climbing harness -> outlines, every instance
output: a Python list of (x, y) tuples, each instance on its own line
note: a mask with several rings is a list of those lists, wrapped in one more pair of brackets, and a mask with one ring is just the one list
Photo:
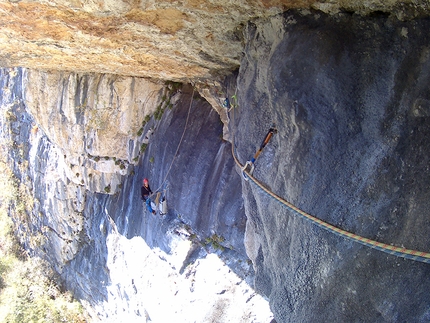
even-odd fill
[(246, 162), (243, 168), (242, 169), (242, 175), (245, 180), (248, 181), (248, 178), (246, 174), (251, 174), (252, 176), (254, 169), (254, 164), (256, 160), (259, 156), (264, 148), (270, 140), (271, 138), (277, 131), (275, 124), (272, 124), (272, 125), (264, 139), (259, 149), (251, 160)]
[[(361, 244), (370, 248), (378, 250), (394, 256), (430, 264), (430, 253), (403, 248), (390, 245), (369, 239), (336, 227), (313, 216), (303, 211), (281, 197), (277, 195), (268, 189), (254, 177), (252, 176), (252, 172), (245, 168), (247, 166), (241, 164), (236, 155), (234, 141), (234, 132), (232, 132), (232, 154), (236, 164), (242, 171), (243, 176), (251, 180), (250, 182), (270, 197), (278, 202), (283, 206), (291, 210), (295, 214), (328, 231), (342, 237)], [(234, 109), (233, 111), (233, 125), (234, 123)]]

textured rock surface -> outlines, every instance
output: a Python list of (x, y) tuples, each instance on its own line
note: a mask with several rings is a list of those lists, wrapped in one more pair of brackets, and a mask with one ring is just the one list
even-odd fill
[(317, 1), (312, 0), (214, 1), (189, 0), (185, 1), (157, 1), (153, 0), (137, 1), (88, 1), (78, 0), (70, 1), (57, 0), (53, 1), (0, 1), (0, 21), (2, 28), (0, 35), (0, 65), (29, 67), (34, 69), (105, 73), (149, 77), (161, 79), (189, 79), (210, 78), (238, 67), (243, 48), (242, 27), (250, 20), (260, 17), (266, 17), (291, 8), (313, 8), (332, 13), (344, 10), (351, 12), (366, 13), (377, 11), (390, 11), (401, 18), (425, 14), (429, 7), (428, 1), (372, 0), (361, 1), (343, 0)]
[[(240, 69), (238, 85), (239, 107), (236, 111), (236, 122), (232, 127), (239, 158), (243, 163), (253, 155), (272, 122), (276, 123), (278, 132), (257, 160), (254, 175), (270, 189), (305, 211), (341, 228), (381, 242), (428, 252), (429, 240), (430, 178), (429, 159), (430, 111), (428, 86), (430, 79), (430, 39), (426, 31), (430, 26), (428, 19), (402, 23), (381, 15), (364, 19), (344, 15), (334, 16), (286, 14), (278, 17), (250, 24), (247, 30), (248, 43)], [(271, 307), (278, 322), (321, 322), (350, 321), (373, 322), (427, 322), (430, 318), (430, 265), (398, 258), (362, 246), (329, 233), (298, 217), (264, 194), (247, 181), (243, 186), (247, 221), (246, 246), (256, 270), (256, 288), (270, 298)]]
[[(92, 316), (107, 320), (155, 318), (180, 308), (158, 302), (160, 295), (141, 303), (152, 277), (163, 277), (168, 285), (158, 285), (172, 300), (177, 291), (190, 303), (194, 293), (179, 291), (174, 282), (191, 290), (200, 273), (193, 269), (215, 265), (214, 252), (225, 264), (218, 271), (237, 287), (217, 288), (229, 283), (219, 277), (201, 308), (214, 308), (207, 317), (195, 314), (192, 319), (236, 321), (247, 316), (257, 322), (271, 320), (266, 307), (260, 316), (255, 312), (258, 296), (246, 289), (254, 275), (244, 253), (244, 232), (246, 224), (246, 250), (255, 268), (255, 288), (268, 297), (277, 322), (317, 321), (425, 322), (430, 320), (430, 266), (393, 257), (334, 236), (294, 216), (240, 177), (230, 154), (231, 146), (221, 138), (233, 139), (241, 162), (251, 158), (273, 121), (279, 130), (256, 163), (255, 175), (269, 188), (307, 212), (344, 229), (380, 241), (428, 252), (430, 172), (428, 165), (430, 49), (428, 18), (400, 22), (396, 17), (412, 17), (428, 7), (428, 2), (415, 3), (401, 12), (401, 2), (294, 2), (298, 6), (312, 7), (332, 13), (343, 7), (349, 12), (328, 16), (319, 11), (303, 10), (266, 18), (292, 3), (264, 2), (263, 19), (253, 19), (245, 28), (245, 38), (231, 38), (251, 16), (260, 14), (250, 5), (211, 6), (203, 11), (201, 2), (184, 2), (184, 8), (169, 2), (131, 4), (124, 2), (73, 2), (71, 10), (56, 2), (22, 2), (1, 4), (3, 20), (1, 51), (4, 64), (84, 71), (97, 71), (175, 79), (209, 77), (241, 65), (237, 83), (238, 106), (227, 114), (220, 102), (227, 91), (230, 98), (236, 91), (234, 74), (225, 80), (199, 80), (198, 89), (207, 101), (186, 85), (180, 92), (140, 78), (85, 73), (39, 72), (19, 69), (1, 70), (2, 134), (8, 141), (9, 154), (26, 202), (14, 227), (22, 242), (32, 253), (45, 254), (71, 290), (94, 310)], [(142, 177), (149, 177), (154, 189), (159, 187), (168, 196), (169, 214), (162, 219), (146, 213), (138, 196)], [(239, 299), (245, 316), (223, 316), (216, 310), (230, 300)], [(163, 268), (156, 274), (137, 268), (143, 265), (137, 250), (142, 250), (147, 261)], [(394, 16), (378, 12), (364, 19), (354, 13), (393, 9)], [(153, 47), (149, 51), (139, 36), (145, 35)], [(213, 39), (201, 40), (205, 33), (213, 29)], [(142, 127), (146, 115), (154, 113), (154, 117)], [(143, 142), (148, 144), (143, 155), (139, 150)], [(144, 139), (151, 127), (155, 131), (149, 139)], [(167, 108), (161, 118), (160, 105)], [(190, 23), (184, 15), (196, 17)], [(217, 108), (222, 120), (209, 105)]]
[[(63, 156), (67, 150), (48, 139), (41, 127), (34, 131), (35, 119), (27, 112), (24, 98), (34, 97), (41, 91), (33, 85), (29, 87), (29, 71), (3, 69), (1, 73), (2, 87), (2, 113), (8, 120), (2, 119), (2, 138), (14, 143), (9, 148), (9, 155), (16, 175), (22, 184), (22, 198), (28, 200), (22, 211), (14, 213), (15, 229), (21, 241), (30, 252), (47, 258), (61, 277), (65, 286), (72, 291), (86, 306), (95, 321), (112, 322), (131, 320), (160, 322), (175, 318), (185, 322), (204, 321), (231, 322), (270, 322), (273, 316), (267, 301), (252, 289), (253, 269), (244, 249), (245, 216), (241, 196), (241, 183), (235, 177), (230, 144), (222, 140), (223, 125), (213, 108), (188, 86), (184, 86), (171, 102), (175, 102), (171, 109), (166, 109), (162, 117), (150, 119), (141, 134), (152, 128), (153, 134), (148, 141), (148, 148), (128, 176), (122, 176), (121, 190), (115, 195), (97, 193), (83, 183), (76, 183), (68, 177), (70, 167)], [(77, 103), (63, 100), (65, 89), (75, 88), (68, 93), (74, 98), (86, 92), (79, 86), (69, 87), (59, 86), (58, 104), (51, 104), (62, 118), (53, 112), (46, 133), (56, 139), (56, 132), (69, 131), (65, 116)], [(169, 213), (162, 218), (148, 213), (140, 199), (140, 187), (144, 176), (149, 177), (154, 190), (159, 186), (168, 199)], [(98, 86), (95, 97), (112, 97), (103, 86)], [(49, 115), (38, 115), (41, 124)], [(66, 80), (75, 79), (75, 74), (61, 78)], [(69, 145), (72, 153), (74, 147), (70, 140), (64, 144)], [(139, 81), (128, 77), (129, 84)], [(95, 79), (102, 79), (107, 76), (98, 75)], [(55, 79), (59, 74), (48, 75)], [(147, 92), (141, 91), (143, 99)]]
[(104, 193), (106, 186), (110, 188), (109, 193), (117, 192), (123, 176), (131, 172), (132, 165), (137, 163), (144, 137), (142, 126), (154, 113), (159, 105), (164, 104), (161, 99), (163, 93), (164, 85), (155, 83), (141, 78), (121, 77), (113, 75), (89, 74), (80, 75), (75, 73), (55, 72), (50, 73), (25, 70), (23, 80), (25, 89), (25, 103), (35, 120), (34, 134), (40, 128), (62, 153), (57, 161), (66, 165), (64, 169), (68, 179), (93, 191)]
[(6, 145), (16, 177), (21, 183), (13, 217), (15, 224), (15, 230), (20, 241), (32, 254), (38, 254), (47, 257), (55, 269), (61, 273), (63, 265), (75, 257), (85, 239), (83, 210), (85, 206), (86, 191), (84, 186), (75, 184), (68, 179), (67, 174), (68, 165), (64, 162), (63, 151), (49, 140), (35, 125), (34, 119), (27, 111), (25, 105), (23, 83), (25, 72), (20, 69), (9, 70), (1, 69), (1, 76), (2, 140), (2, 145)]

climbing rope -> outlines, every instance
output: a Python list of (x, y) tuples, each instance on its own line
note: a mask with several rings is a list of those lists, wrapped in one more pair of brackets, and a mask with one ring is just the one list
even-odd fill
[[(264, 193), (292, 211), (296, 214), (321, 228), (344, 238), (348, 239), (366, 246), (398, 257), (426, 263), (430, 263), (430, 253), (423, 252), (394, 246), (372, 240), (344, 230), (334, 226), (315, 217), (303, 211), (281, 197), (277, 195), (268, 189), (247, 171), (237, 158), (234, 145), (234, 132), (232, 132), (232, 154), (235, 161), (243, 173), (250, 179), (252, 184), (253, 184), (263, 191)], [(233, 125), (234, 123), (234, 108), (233, 110)]]
[(171, 162), (167, 172), (160, 186), (155, 190), (153, 194), (157, 193), (163, 186), (171, 170), (173, 164), (176, 158), (183, 140), (187, 127), (189, 120), (190, 113), (193, 102), (194, 92), (195, 90), (193, 86), (193, 90), (191, 98), (187, 116), (185, 125), (180, 140), (173, 158)]

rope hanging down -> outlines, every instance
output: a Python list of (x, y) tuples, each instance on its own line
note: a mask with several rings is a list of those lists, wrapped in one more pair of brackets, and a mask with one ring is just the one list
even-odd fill
[(173, 158), (166, 174), (160, 186), (153, 192), (155, 192), (154, 194), (160, 190), (163, 186), (171, 170), (173, 164), (176, 158), (183, 140), (187, 127), (189, 120), (190, 113), (193, 102), (194, 94), (195, 90), (193, 86), (193, 90), (191, 98), (187, 116), (185, 125), (180, 140)]
[[(245, 169), (238, 159), (235, 153), (234, 142), (234, 132), (233, 133), (232, 154), (236, 163), (241, 169), (242, 173), (250, 179), (252, 184), (256, 185), (260, 189), (266, 194), (301, 217), (311, 222), (319, 227), (344, 238), (348, 239), (366, 246), (386, 253), (392, 255), (403, 258), (430, 264), (430, 253), (407, 249), (394, 246), (369, 239), (336, 227), (313, 216), (301, 210), (289, 202), (272, 192), (263, 185)], [(233, 125), (234, 123), (234, 108), (233, 110)]]

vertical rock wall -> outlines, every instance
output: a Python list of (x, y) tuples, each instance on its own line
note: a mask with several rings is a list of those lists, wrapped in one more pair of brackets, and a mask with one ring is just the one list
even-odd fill
[[(253, 269), (245, 254), (243, 242), (245, 221), (240, 180), (236, 180), (230, 144), (222, 139), (223, 124), (213, 108), (189, 86), (168, 85), (163, 92), (159, 85), (135, 78), (118, 78), (107, 75), (84, 75), (36, 72), (20, 69), (2, 69), (1, 74), (2, 88), (2, 141), (19, 185), (19, 195), (11, 212), (19, 239), (31, 254), (48, 259), (66, 287), (83, 303), (95, 321), (111, 322), (135, 320), (165, 321), (173, 316), (181, 320), (229, 322), (245, 319), (249, 322), (269, 321), (272, 316), (267, 302), (250, 287), (253, 277)], [(140, 189), (143, 177), (148, 177), (154, 191), (162, 192), (168, 202), (168, 214), (162, 217), (148, 212), (140, 198)], [(121, 162), (126, 163), (133, 157), (124, 175), (114, 169), (101, 170), (98, 166), (128, 153)], [(98, 175), (100, 182), (109, 178), (109, 174), (119, 178), (115, 193), (92, 188)], [(100, 122), (105, 128), (92, 125), (91, 116), (105, 111), (116, 112), (115, 116), (100, 114)], [(145, 112), (155, 110), (154, 115), (143, 122), (135, 115), (143, 117)], [(107, 155), (96, 160), (88, 151), (101, 151)], [(104, 136), (90, 136), (107, 130), (111, 142)], [(79, 169), (81, 181), (76, 181), (73, 172)], [(136, 157), (132, 148), (142, 143)], [(77, 169), (74, 161), (82, 162)], [(135, 136), (137, 126), (142, 127)], [(84, 108), (81, 102), (89, 102)]]
[[(239, 105), (231, 131), (235, 133), (235, 144), (239, 159), (244, 162), (254, 154), (272, 123), (276, 124), (278, 131), (257, 160), (254, 174), (266, 187), (310, 214), (348, 231), (389, 244), (429, 252), (430, 171), (429, 166), (430, 105), (428, 87), (430, 80), (430, 39), (427, 31), (430, 26), (429, 19), (400, 22), (384, 15), (362, 18), (347, 14), (330, 17), (318, 13), (308, 14), (287, 13), (282, 16), (256, 22), (247, 26), (247, 44), (239, 75), (238, 85)], [(284, 208), (249, 182), (243, 182), (246, 214), (248, 218), (246, 236), (247, 251), (256, 269), (256, 288), (270, 298), (271, 307), (278, 322), (324, 322), (347, 321), (382, 322), (425, 321), (430, 320), (430, 268), (428, 264), (398, 258), (360, 245), (325, 231)]]
[[(233, 164), (230, 144), (222, 140), (222, 124), (216, 112), (189, 86), (184, 86), (174, 108), (166, 110), (160, 120), (151, 120), (146, 127), (155, 129), (146, 150), (133, 175), (125, 179), (120, 194), (108, 197), (97, 194), (88, 194), (85, 211), (88, 241), (76, 256), (63, 270), (63, 277), (80, 298), (90, 302), (92, 308), (103, 321), (123, 319), (139, 319), (150, 318), (155, 321), (162, 321), (174, 317), (182, 321), (212, 321), (223, 322), (236, 321), (253, 322), (270, 321), (272, 316), (266, 301), (252, 289), (253, 269), (245, 254), (244, 245), (245, 218), (241, 188)], [(169, 213), (163, 217), (149, 213), (140, 198), (140, 188), (144, 177), (148, 177), (152, 188), (166, 195)]]
[(77, 256), (94, 237), (93, 228), (87, 227), (93, 215), (91, 209), (92, 194), (98, 192), (112, 194), (120, 192), (125, 176), (130, 176), (144, 151), (145, 136), (143, 128), (154, 112), (165, 108), (163, 85), (136, 78), (122, 78), (110, 75), (79, 75), (71, 73), (40, 72), (23, 69), (2, 69), (2, 107), (5, 118), (2, 123), (4, 128), (3, 137), (14, 172), (21, 185), (15, 208), (15, 230), (22, 244), (33, 253), (47, 258), (60, 275), (65, 265)]
[(113, 193), (117, 192), (123, 176), (127, 175), (139, 158), (144, 137), (143, 127), (157, 108), (165, 104), (162, 100), (163, 84), (158, 84), (141, 78), (121, 77), (112, 75), (64, 73), (60, 72), (42, 72), (25, 70), (25, 74), (23, 79), (25, 90), (25, 103), (29, 111), (35, 117), (35, 127), (40, 127), (47, 136), (63, 153), (59, 158), (65, 166), (67, 178), (78, 185), (83, 185), (91, 191), (107, 193)]
[[(221, 270), (226, 275), (232, 271), (240, 277), (230, 280), (235, 287), (216, 288), (206, 295), (211, 300), (202, 307), (214, 309), (210, 314), (193, 316), (194, 320), (239, 321), (251, 317), (256, 322), (271, 318), (267, 311), (259, 318), (255, 311), (257, 295), (245, 285), (254, 275), (245, 257), (242, 243), (246, 221), (246, 250), (255, 267), (255, 289), (269, 297), (277, 322), (318, 321), (429, 321), (429, 266), (372, 250), (327, 232), (297, 217), (264, 194), (249, 182), (241, 181), (230, 154), (230, 144), (222, 140), (223, 124), (231, 120), (229, 135), (242, 163), (252, 157), (273, 122), (279, 129), (256, 162), (255, 176), (270, 189), (307, 212), (341, 228), (378, 241), (428, 252), (430, 175), (428, 158), (430, 50), (429, 19), (419, 19), (401, 22), (391, 17), (378, 14), (365, 18), (349, 14), (326, 16), (320, 12), (300, 11), (253, 21), (246, 28), (246, 44), (237, 83), (238, 107), (228, 113), (220, 107), (222, 122), (208, 103), (188, 87), (178, 90), (145, 80), (108, 75), (38, 72), (18, 69), (2, 71), (2, 135), (6, 138), (15, 173), (22, 184), (20, 195), (26, 202), (15, 206), (24, 211), (15, 219), (16, 231), (28, 249), (48, 258), (70, 288), (94, 310), (93, 315), (106, 321), (122, 319), (149, 319), (153, 298), (143, 302), (137, 298), (144, 295), (153, 273), (138, 270), (143, 263), (135, 260), (141, 250), (149, 263), (163, 264), (161, 279), (168, 282), (169, 299), (173, 300), (180, 290), (174, 286), (178, 281), (192, 293), (180, 294), (187, 303), (193, 301), (199, 266), (206, 267), (204, 260), (211, 253), (219, 254), (228, 267)], [(158, 188), (168, 197), (169, 213), (163, 218), (146, 213), (138, 193), (143, 177), (148, 177), (154, 189)], [(243, 315), (225, 316), (221, 308), (234, 308), (232, 299), (241, 299)], [(152, 317), (161, 317), (169, 309), (160, 302)], [(145, 139), (151, 127), (154, 134)]]

